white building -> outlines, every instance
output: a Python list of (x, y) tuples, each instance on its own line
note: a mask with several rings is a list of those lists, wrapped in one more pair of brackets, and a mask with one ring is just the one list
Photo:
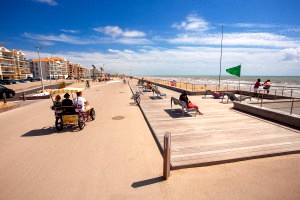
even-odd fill
[(12, 49), (14, 50), (10, 50), (2, 46), (0, 46), (0, 80), (5, 79), (25, 79), (28, 77), (32, 77), (32, 74), (30, 73), (29, 62), (25, 57), (25, 53), (21, 52), (23, 51)]
[[(48, 79), (52, 78), (57, 79), (64, 79), (68, 77), (68, 69), (67, 71), (68, 61), (65, 59), (63, 59), (58, 57), (54, 57), (52, 58), (43, 58), (41, 59), (41, 63), (42, 73), (43, 79)], [(34, 76), (35, 77), (40, 77), (40, 70), (39, 63), (39, 59), (35, 59), (31, 61), (31, 69)]]

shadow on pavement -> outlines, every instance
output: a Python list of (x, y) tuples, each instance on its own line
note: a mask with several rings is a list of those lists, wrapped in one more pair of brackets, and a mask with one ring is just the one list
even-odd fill
[(21, 137), (26, 137), (41, 136), (50, 135), (56, 133), (60, 134), (58, 133), (73, 132), (77, 132), (79, 131), (77, 127), (78, 126), (74, 127), (66, 127), (62, 130), (61, 131), (57, 131), (55, 127), (45, 127), (41, 129), (38, 129), (32, 130), (22, 135)]
[(141, 181), (135, 182), (131, 185), (134, 189), (135, 188), (141, 187), (153, 184), (160, 182), (165, 181), (163, 177), (161, 177), (163, 176), (159, 177), (148, 179)]
[(164, 99), (162, 97), (158, 96), (150, 96), (148, 97), (152, 100), (157, 100)]

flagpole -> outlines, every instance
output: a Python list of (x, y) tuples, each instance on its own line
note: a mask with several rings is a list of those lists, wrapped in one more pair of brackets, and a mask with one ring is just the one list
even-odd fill
[[(240, 70), (239, 83), (239, 90), (241, 90), (240, 85), (241, 74), (241, 70)], [(241, 62), (240, 65), (241, 67)]]
[(223, 34), (223, 24), (222, 26), (222, 30), (221, 43), (221, 50), (220, 61), (220, 65), (219, 78), (219, 82), (218, 87), (220, 91), (220, 85), (221, 71), (222, 57), (222, 48)]

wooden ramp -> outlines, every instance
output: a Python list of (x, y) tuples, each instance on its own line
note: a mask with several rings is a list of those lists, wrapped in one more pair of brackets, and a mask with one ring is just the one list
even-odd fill
[[(167, 98), (158, 98), (151, 92), (145, 92), (141, 97), (141, 101), (140, 106), (150, 127), (162, 150), (164, 134), (167, 132), (171, 132), (171, 163), (172, 169), (176, 169), (197, 166), (201, 166), (231, 162), (257, 158), (296, 153), (300, 153), (300, 131), (241, 112), (232, 109), (233, 103), (224, 104), (219, 102), (222, 100), (213, 99), (209, 97), (204, 99), (200, 96), (191, 96), (189, 97), (192, 102), (199, 106), (200, 111), (205, 115), (189, 116), (182, 117), (180, 108), (173, 105), (173, 109), (171, 109), (170, 100), (172, 96), (178, 98), (180, 94), (177, 92), (162, 88), (158, 89), (167, 94)], [(132, 91), (140, 90), (136, 85), (131, 84)]]

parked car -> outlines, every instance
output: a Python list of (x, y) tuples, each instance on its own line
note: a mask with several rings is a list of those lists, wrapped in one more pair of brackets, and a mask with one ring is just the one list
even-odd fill
[(14, 80), (9, 79), (5, 79), (4, 81), (3, 79), (4, 84), (8, 85), (12, 84), (16, 84), (17, 82)]
[(0, 98), (3, 98), (3, 94), (5, 93), (7, 98), (11, 98), (15, 95), (15, 91), (11, 89), (4, 87), (6, 86), (0, 85)]
[(25, 83), (30, 82), (28, 79), (20, 79), (22, 83)]
[(26, 80), (29, 80), (31, 82), (40, 81), (42, 79), (38, 78), (31, 78), (31, 77)]

